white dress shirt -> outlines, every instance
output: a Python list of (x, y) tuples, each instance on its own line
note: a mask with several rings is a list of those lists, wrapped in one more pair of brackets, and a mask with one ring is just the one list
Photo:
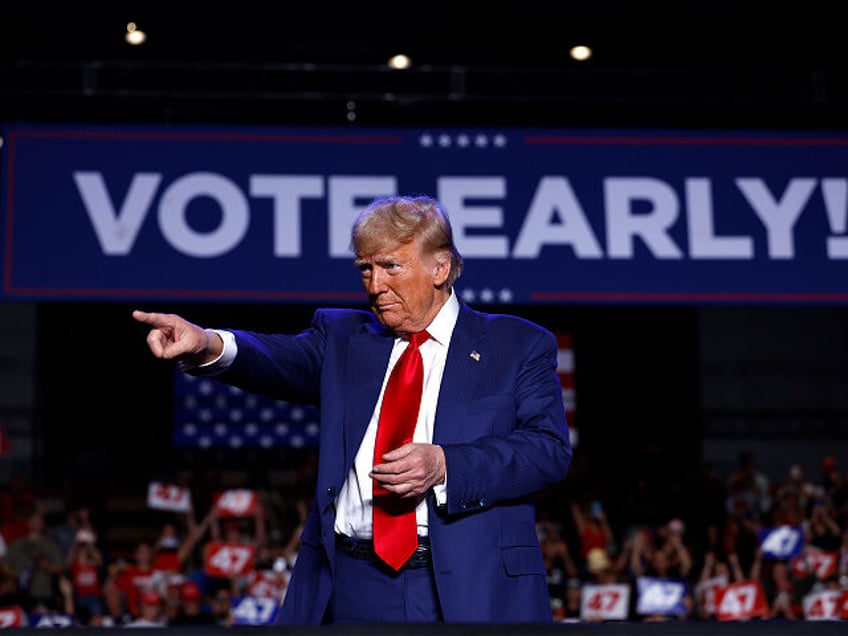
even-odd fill
[[(379, 396), (353, 465), (336, 501), (335, 532), (349, 536), (364, 539), (372, 539), (372, 480), (369, 476), (372, 467), (378, 421), (384, 391), (393, 367), (408, 344), (402, 337), (396, 337)], [(426, 329), (431, 338), (420, 346), (424, 370), (422, 399), (413, 439), (414, 443), (432, 443), (436, 409), (450, 341), (459, 313), (459, 302), (453, 290), (449, 299)], [(219, 358), (203, 366), (208, 370), (223, 370), (231, 364), (237, 353), (237, 346), (233, 334), (227, 331), (215, 330), (223, 340), (223, 351)], [(426, 498), (422, 500), (415, 509), (419, 536), (428, 535), (428, 512)], [(446, 501), (446, 478), (444, 483), (433, 487), (436, 499), (440, 504)]]
[[(368, 476), (374, 463), (374, 452), (377, 427), (384, 391), (393, 367), (408, 344), (406, 340), (396, 337), (380, 394), (351, 469), (336, 502), (335, 532), (349, 536), (366, 539), (372, 538), (372, 479)], [(420, 408), (412, 443), (432, 443), (436, 409), (450, 341), (459, 311), (459, 303), (453, 291), (449, 299), (426, 329), (431, 337), (419, 347), (422, 356), (424, 372), (423, 389)], [(426, 499), (422, 499), (415, 509), (419, 536), (428, 535), (428, 511)], [(446, 486), (446, 482), (433, 488), (438, 502), (443, 503), (446, 497)]]

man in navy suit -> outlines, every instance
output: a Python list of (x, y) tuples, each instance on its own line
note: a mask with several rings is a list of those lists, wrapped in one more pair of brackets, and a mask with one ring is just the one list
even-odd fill
[[(472, 622), (519, 623), (552, 621), (544, 565), (535, 530), (533, 495), (564, 480), (572, 455), (556, 366), (557, 346), (552, 333), (518, 317), (480, 313), (461, 303), (452, 288), (463, 267), (446, 214), (431, 197), (391, 197), (373, 202), (355, 221), (351, 244), (372, 311), (318, 309), (308, 330), (291, 335), (203, 329), (175, 315), (134, 312), (134, 317), (152, 327), (147, 339), (154, 356), (177, 360), (190, 373), (209, 376), (254, 392), (321, 406), (320, 452), (316, 492), (280, 621), (291, 624), (370, 622)], [(412, 439), (374, 459), (376, 432), (386, 384), (411, 335), (426, 330), (429, 337), (419, 348), (423, 362), (423, 391)], [(419, 545), (403, 566), (390, 567), (374, 552), (373, 533), (374, 485), (414, 507)]]

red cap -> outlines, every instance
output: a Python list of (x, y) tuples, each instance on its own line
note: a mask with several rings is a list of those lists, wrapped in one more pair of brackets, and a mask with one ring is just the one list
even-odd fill
[(161, 603), (161, 598), (159, 594), (152, 590), (144, 590), (141, 595), (140, 599), (143, 604), (153, 605), (157, 605)]
[(184, 601), (196, 601), (201, 599), (201, 592), (199, 587), (194, 581), (187, 581), (180, 587), (180, 598)]

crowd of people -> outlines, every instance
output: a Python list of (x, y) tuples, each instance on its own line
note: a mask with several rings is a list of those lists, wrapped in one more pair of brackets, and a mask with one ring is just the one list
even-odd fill
[[(665, 507), (666, 518), (655, 519), (655, 523), (610, 523), (601, 501), (572, 501), (567, 517), (539, 520), (539, 533), (548, 572), (548, 583), (554, 617), (560, 620), (600, 620), (612, 614), (587, 605), (587, 591), (618, 589), (629, 591), (618, 616), (628, 620), (731, 620), (739, 618), (794, 620), (811, 619), (808, 598), (827, 589), (837, 601), (833, 607), (818, 608), (818, 618), (847, 618), (848, 580), (848, 484), (834, 456), (821, 459), (821, 474), (809, 480), (800, 465), (789, 466), (785, 479), (772, 479), (757, 468), (751, 451), (740, 452), (738, 470), (724, 478), (707, 461), (702, 464), (699, 487), (686, 495), (697, 500), (677, 513), (695, 508), (700, 513), (687, 520)], [(678, 582), (681, 598), (661, 612), (652, 612), (652, 607), (641, 607), (645, 595), (640, 581)], [(717, 592), (744, 585), (760, 605), (741, 608), (734, 597), (729, 616), (717, 604)], [(601, 594), (594, 599), (611, 600)]]
[[(96, 514), (88, 506), (70, 506), (59, 516), (29, 489), (19, 486), (5, 489), (0, 497), (0, 623), (28, 626), (149, 627), (172, 625), (228, 625), (239, 622), (255, 624), (263, 611), (271, 617), (283, 598), (298, 546), (300, 530), (307, 514), (307, 501), (297, 496), (283, 513), (271, 493), (240, 489), (231, 492), (254, 494), (257, 503), (247, 515), (222, 514), (220, 504), (211, 503), (207, 513), (198, 522), (191, 504), (186, 511), (165, 510), (148, 507), (147, 535), (129, 549), (110, 544)], [(263, 605), (251, 604), (251, 616), (240, 622), (235, 601), (247, 597), (269, 601)], [(209, 547), (219, 547), (217, 560)]]
[[(687, 495), (696, 498), (697, 515), (663, 509), (668, 518), (650, 520), (608, 517), (607, 506), (622, 511), (621, 502), (599, 501), (591, 491), (570, 491), (568, 503), (541, 504), (537, 528), (547, 572), (552, 614), (556, 621), (607, 620), (612, 614), (587, 610), (588, 592), (624, 586), (631, 591), (617, 617), (622, 620), (717, 620), (716, 589), (736, 583), (757, 583), (765, 608), (756, 618), (790, 620), (805, 618), (804, 598), (818, 590), (848, 590), (848, 484), (835, 457), (822, 458), (820, 474), (808, 479), (800, 465), (788, 466), (784, 479), (767, 476), (758, 469), (750, 452), (742, 452), (737, 472), (720, 476), (707, 462), (703, 462), (700, 489)], [(85, 506), (69, 506), (59, 518), (28, 490), (18, 484), (4, 487), (0, 501), (0, 612), (18, 611), (27, 625), (43, 617), (63, 617), (75, 625), (94, 626), (228, 625), (238, 621), (236, 600), (246, 598), (270, 599), (268, 607), (277, 606), (285, 594), (289, 572), (297, 556), (299, 532), (308, 510), (308, 501), (301, 497), (288, 506), (288, 520), (275, 519), (282, 508), (270, 502), (271, 492), (257, 492), (259, 506), (247, 517), (224, 517), (213, 504), (199, 521), (193, 512), (149, 511), (157, 532), (123, 553), (105, 540), (100, 516)], [(682, 581), (683, 598), (676, 611), (652, 613), (640, 607), (640, 580)], [(208, 548), (214, 544), (251, 546), (251, 570), (227, 576), (210, 568)], [(784, 555), (770, 553), (763, 543), (764, 531), (780, 527), (799, 528), (803, 541)], [(263, 609), (253, 605), (246, 622), (256, 622)], [(826, 555), (828, 559), (810, 559), (811, 555)]]

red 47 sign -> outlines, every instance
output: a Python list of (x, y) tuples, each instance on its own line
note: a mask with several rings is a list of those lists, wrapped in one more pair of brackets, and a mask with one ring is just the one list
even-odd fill
[(246, 576), (253, 568), (255, 557), (255, 547), (251, 545), (219, 542), (208, 542), (204, 550), (204, 571), (209, 576), (227, 578), (237, 576)]
[(224, 491), (216, 496), (215, 507), (215, 513), (217, 517), (241, 517), (254, 516), (258, 508), (258, 497), (255, 491), (244, 489), (232, 489)]
[(20, 606), (8, 606), (6, 607), (0, 607), (0, 628), (23, 627), (27, 625), (23, 611)]
[(630, 587), (625, 584), (611, 584), (601, 585), (587, 584), (582, 587), (581, 598), (581, 620), (626, 620), (628, 616), (630, 593)]
[(769, 613), (768, 604), (762, 587), (759, 581), (744, 581), (716, 589), (716, 618), (721, 621), (738, 620), (745, 620), (757, 617), (767, 618)]
[(842, 592), (838, 590), (824, 590), (819, 592), (806, 595), (802, 600), (805, 619), (810, 621), (833, 620), (838, 620), (840, 617), (840, 603)]

